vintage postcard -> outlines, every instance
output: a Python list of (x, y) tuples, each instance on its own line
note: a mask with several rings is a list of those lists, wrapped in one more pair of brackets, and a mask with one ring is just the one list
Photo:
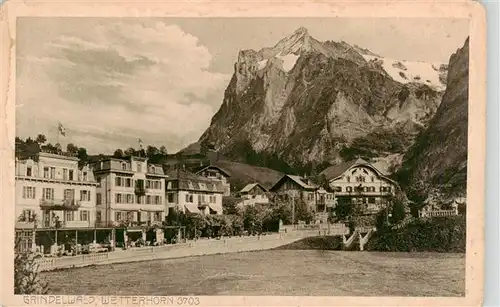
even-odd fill
[(1, 10), (1, 154), (2, 305), (9, 306), (262, 306), (481, 306), (483, 293), (486, 26), (484, 8), (475, 1), (220, 2), (216, 1), (159, 2), (135, 1), (78, 2), (6, 1)]

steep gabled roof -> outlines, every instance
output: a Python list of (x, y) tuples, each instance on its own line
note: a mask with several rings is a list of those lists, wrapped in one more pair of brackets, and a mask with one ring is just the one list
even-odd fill
[(355, 166), (364, 166), (369, 168), (376, 172), (380, 177), (385, 179), (399, 186), (397, 182), (388, 177), (384, 173), (379, 170), (372, 164), (360, 158), (359, 159), (344, 162), (338, 165), (328, 167), (319, 174), (324, 175), (328, 181), (335, 179), (342, 175), (346, 171), (350, 169)]
[(328, 181), (329, 180), (335, 178), (341, 175), (346, 171), (356, 164), (357, 164), (358, 160), (362, 160), (363, 159), (357, 159), (357, 160), (353, 160), (340, 163), (341, 164), (331, 166), (322, 171), (319, 175), (324, 175)]
[(305, 180), (299, 176), (293, 175), (285, 175), (269, 190), (271, 191), (278, 187), (281, 183), (282, 182), (287, 178), (291, 179), (293, 181), (303, 188), (309, 190), (318, 188), (316, 187), (318, 186), (308, 184)]
[(250, 183), (252, 184), (248, 184), (239, 192), (242, 193), (247, 193), (251, 191), (254, 188), (258, 186), (259, 187), (266, 192), (267, 192), (267, 189), (260, 184), (258, 183)]
[(196, 171), (196, 175), (197, 174), (207, 169), (214, 168), (216, 169), (225, 175), (225, 176), (230, 177), (231, 175), (226, 171), (220, 167), (215, 165), (208, 165)]

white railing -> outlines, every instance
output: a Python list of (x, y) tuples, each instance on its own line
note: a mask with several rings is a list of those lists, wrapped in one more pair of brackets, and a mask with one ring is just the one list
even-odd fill
[(373, 234), (374, 233), (374, 229), (370, 229), (364, 237), (363, 237), (360, 232), (359, 237), (359, 243), (360, 251), (363, 251), (364, 249), (364, 247), (369, 240)]
[(458, 215), (458, 211), (457, 209), (453, 209), (451, 210), (442, 210), (424, 211), (420, 211), (419, 214), (420, 217), (441, 217), (454, 216)]
[(344, 234), (343, 237), (343, 243), (345, 248), (349, 248), (352, 244), (356, 238), (359, 233), (358, 230), (355, 230), (351, 236), (350, 236), (348, 240)]

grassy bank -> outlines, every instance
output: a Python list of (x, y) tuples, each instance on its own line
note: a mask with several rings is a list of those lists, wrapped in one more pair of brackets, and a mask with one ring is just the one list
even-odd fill
[(464, 253), (466, 245), (466, 220), (465, 216), (455, 216), (451, 217), (439, 217), (427, 219), (419, 219), (409, 224), (405, 227), (399, 230), (380, 230), (372, 237), (365, 247), (365, 250), (372, 251), (411, 252), (445, 252)]
[(275, 250), (342, 250), (342, 237), (338, 236), (318, 236), (314, 237), (308, 237), (292, 243), (275, 248)]

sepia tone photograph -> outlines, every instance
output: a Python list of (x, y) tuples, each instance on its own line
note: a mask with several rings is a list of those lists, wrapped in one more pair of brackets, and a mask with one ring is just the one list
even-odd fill
[[(236, 17), (125, 16), (121, 17), (50, 17), (24, 16), (15, 19), (15, 85), (15, 115), (12, 148), (13, 200), (9, 225), (13, 225), (13, 294), (25, 296), (144, 296), (150, 299), (136, 304), (170, 304), (166, 296), (186, 297), (182, 305), (199, 305), (203, 296), (419, 297), (465, 298), (467, 291), (467, 255), (470, 244), (470, 207), (484, 205), (470, 202), (471, 108), (484, 102), (470, 100), (470, 70), (471, 18), (462, 17)], [(44, 305), (49, 302), (34, 299), (28, 303)]]

